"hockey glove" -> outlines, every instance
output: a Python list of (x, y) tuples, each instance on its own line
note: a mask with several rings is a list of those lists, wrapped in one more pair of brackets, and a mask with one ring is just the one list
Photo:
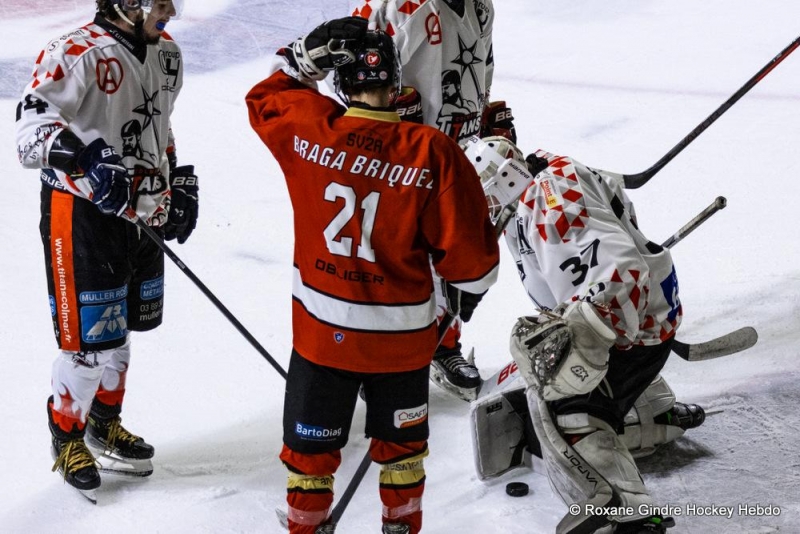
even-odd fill
[(549, 165), (548, 161), (544, 158), (539, 157), (534, 153), (530, 153), (525, 159), (526, 164), (528, 169), (532, 176), (536, 177), (537, 174), (546, 169)]
[(423, 124), (423, 116), (421, 96), (415, 88), (411, 87), (402, 87), (401, 93), (397, 98), (395, 102), (395, 108), (402, 121)]
[(354, 61), (355, 57), (352, 51), (347, 47), (361, 42), (366, 35), (368, 24), (367, 20), (359, 17), (347, 17), (326, 22), (311, 31), (307, 36), (299, 38), (283, 51), (289, 63), (304, 78), (318, 81), (324, 79), (328, 71)]
[(448, 282), (444, 282), (445, 286), (446, 295), (448, 310), (454, 314), (458, 315), (465, 323), (470, 320), (476, 308), (486, 292), (476, 294), (464, 291), (457, 288)]
[(195, 228), (198, 215), (198, 197), (199, 191), (198, 178), (194, 173), (194, 166), (186, 165), (173, 169), (170, 176), (171, 202), (167, 221), (164, 226), (164, 239), (169, 241), (177, 238), (179, 244), (184, 244)]
[(513, 121), (514, 119), (510, 108), (507, 106), (505, 101), (490, 102), (485, 108), (483, 113), (482, 122), (481, 137), (501, 136), (507, 138), (516, 144), (517, 138)]
[(92, 191), (91, 200), (103, 214), (122, 215), (127, 209), (131, 195), (131, 179), (126, 168), (122, 164), (122, 158), (102, 138), (98, 138), (87, 146), (78, 157), (78, 164), (89, 183)]

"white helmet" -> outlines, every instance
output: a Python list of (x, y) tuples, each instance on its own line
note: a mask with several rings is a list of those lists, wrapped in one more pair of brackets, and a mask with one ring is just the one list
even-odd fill
[(465, 154), (474, 167), (480, 178), (489, 207), (492, 222), (496, 223), (504, 209), (508, 206), (514, 207), (519, 198), (532, 182), (534, 177), (529, 172), (522, 153), (513, 142), (504, 137), (497, 136), (483, 138), (471, 137), (463, 142)]
[[(150, 13), (150, 8), (151, 10), (156, 0), (115, 0), (114, 4), (118, 12), (123, 16), (125, 11), (136, 11), (140, 9), (146, 13)], [(183, 10), (183, 0), (172, 0), (172, 5), (175, 9), (175, 15), (172, 19), (179, 19)]]

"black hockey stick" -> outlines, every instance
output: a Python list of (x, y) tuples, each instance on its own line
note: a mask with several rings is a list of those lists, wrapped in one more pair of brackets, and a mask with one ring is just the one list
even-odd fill
[(651, 167), (642, 172), (634, 174), (624, 174), (605, 172), (622, 178), (626, 189), (637, 189), (646, 183), (668, 163), (674, 158), (741, 98), (796, 49), (800, 44), (800, 37), (798, 37), (760, 70), (735, 93)]
[[(695, 344), (689, 344), (673, 339), (671, 350), (686, 361), (703, 361), (733, 354), (747, 349), (756, 344), (758, 338), (757, 331), (751, 327), (744, 327), (706, 342)], [(725, 197), (719, 196), (707, 207), (661, 245), (666, 248), (671, 248), (718, 211), (726, 207), (727, 203)]]
[(663, 243), (661, 247), (670, 248), (687, 236), (710, 217), (718, 211), (726, 207), (727, 201), (725, 197), (720, 196), (712, 203), (685, 225)]
[(176, 254), (172, 250), (156, 232), (135, 214), (136, 213), (130, 208), (126, 214), (128, 218), (150, 238), (177, 266), (180, 270), (190, 278), (201, 291), (221, 312), (247, 340), (275, 369), (285, 380), (287, 377), (287, 373), (280, 365), (241, 323)]
[(751, 327), (744, 327), (737, 330), (706, 342), (695, 344), (689, 344), (681, 342), (677, 340), (673, 340), (671, 350), (682, 358), (690, 362), (707, 360), (727, 356), (748, 349), (755, 345), (758, 339), (757, 331)]

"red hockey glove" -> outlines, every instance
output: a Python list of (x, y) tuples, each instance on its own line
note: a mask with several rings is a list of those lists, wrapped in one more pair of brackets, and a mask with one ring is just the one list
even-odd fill
[(514, 120), (511, 109), (507, 106), (505, 101), (490, 102), (484, 110), (482, 121), (481, 137), (500, 136), (505, 137), (516, 144), (517, 138), (513, 121)]
[(398, 114), (403, 121), (424, 124), (423, 118), (422, 103), (420, 93), (413, 87), (408, 86), (402, 88), (401, 92), (394, 103)]

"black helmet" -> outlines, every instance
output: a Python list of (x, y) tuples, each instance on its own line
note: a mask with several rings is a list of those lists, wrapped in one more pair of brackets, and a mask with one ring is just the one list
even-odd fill
[(385, 32), (378, 30), (369, 30), (361, 43), (351, 49), (356, 60), (336, 68), (334, 81), (337, 92), (350, 94), (374, 87), (389, 86), (400, 88), (401, 82), (401, 67), (398, 52), (391, 37)]

